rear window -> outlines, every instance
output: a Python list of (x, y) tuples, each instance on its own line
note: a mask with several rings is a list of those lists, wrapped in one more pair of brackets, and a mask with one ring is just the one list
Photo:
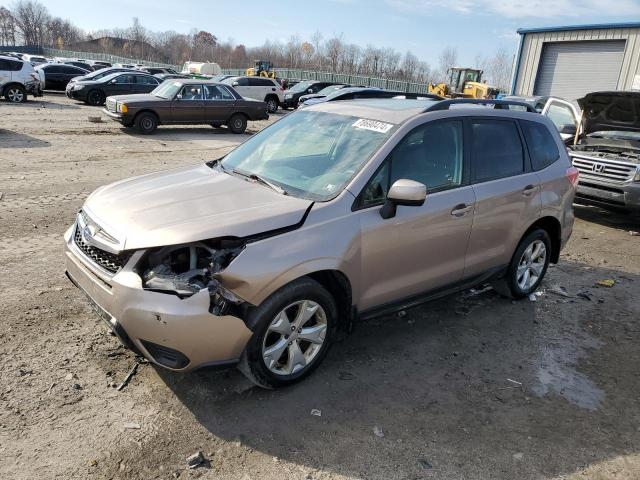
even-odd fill
[(540, 123), (527, 121), (521, 121), (521, 125), (527, 145), (532, 164), (534, 170), (540, 170), (545, 168), (555, 162), (559, 157), (559, 151), (557, 145), (548, 129)]
[(471, 141), (471, 149), (473, 156), (473, 165), (475, 173), (475, 179), (480, 182), (517, 175), (524, 172), (524, 156), (522, 144), (516, 124), (512, 121), (496, 120), (472, 120), (471, 125), (472, 136)]

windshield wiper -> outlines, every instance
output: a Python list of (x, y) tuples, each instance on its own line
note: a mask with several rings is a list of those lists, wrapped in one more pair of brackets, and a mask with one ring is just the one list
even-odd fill
[(240, 169), (235, 168), (232, 170), (234, 174), (235, 173), (258, 182), (271, 188), (280, 194), (287, 195), (287, 192), (280, 186), (273, 183), (261, 176), (257, 174), (245, 171)]

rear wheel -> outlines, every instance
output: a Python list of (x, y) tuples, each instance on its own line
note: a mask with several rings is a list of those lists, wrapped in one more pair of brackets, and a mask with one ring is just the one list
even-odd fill
[(270, 96), (265, 99), (265, 101), (267, 105), (267, 109), (269, 113), (274, 113), (277, 111), (279, 103), (279, 102), (277, 98), (278, 97)]
[(142, 112), (135, 118), (134, 125), (137, 131), (143, 134), (150, 134), (154, 132), (157, 128), (158, 122), (157, 117), (153, 113), (147, 112)]
[(295, 383), (310, 374), (322, 361), (330, 345), (338, 318), (336, 304), (331, 294), (317, 282), (309, 278), (302, 278), (277, 291), (252, 312), (247, 321), (254, 333), (245, 350), (239, 368), (248, 378), (258, 385), (267, 388), (274, 388)]
[(512, 298), (523, 298), (534, 292), (539, 286), (547, 271), (552, 251), (550, 238), (547, 232), (541, 228), (532, 231), (523, 238), (517, 248), (504, 278), (494, 285), (499, 293)]
[(25, 88), (20, 85), (11, 85), (5, 89), (4, 95), (6, 100), (13, 103), (21, 103), (26, 102), (27, 98), (27, 94)]
[(246, 129), (247, 125), (247, 119), (244, 115), (240, 114), (234, 114), (228, 122), (228, 126), (233, 133), (239, 134), (243, 133)]
[(104, 104), (106, 99), (105, 95), (102, 91), (98, 90), (93, 90), (87, 93), (87, 103), (90, 105), (97, 106), (102, 105)]

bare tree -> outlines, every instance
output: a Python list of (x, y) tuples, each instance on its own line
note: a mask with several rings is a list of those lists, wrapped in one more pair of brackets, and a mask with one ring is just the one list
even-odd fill
[(19, 0), (15, 5), (13, 9), (13, 15), (16, 27), (20, 35), (22, 41), (25, 45), (42, 46), (44, 42), (46, 27), (48, 21), (50, 17), (46, 7), (38, 2), (30, 0)]
[(447, 82), (447, 73), (450, 68), (456, 66), (458, 59), (458, 55), (456, 47), (447, 46), (442, 52), (439, 57), (439, 67), (436, 80), (438, 82)]
[(344, 47), (343, 42), (341, 37), (333, 37), (326, 42), (326, 47), (327, 58), (331, 72), (337, 72), (339, 62), (343, 53)]
[(12, 13), (8, 9), (4, 7), (0, 7), (0, 45), (15, 45), (16, 41), (16, 28), (15, 19)]
[(498, 88), (503, 92), (507, 92), (509, 89), (513, 62), (513, 58), (503, 47), (497, 51), (495, 55), (489, 59), (487, 68), (489, 80), (492, 85)]

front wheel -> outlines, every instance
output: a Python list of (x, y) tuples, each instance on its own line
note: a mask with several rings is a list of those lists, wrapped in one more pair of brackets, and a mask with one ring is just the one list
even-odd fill
[(106, 99), (104, 93), (98, 90), (91, 90), (87, 95), (87, 103), (90, 105), (94, 106), (98, 106), (104, 104)]
[(157, 128), (158, 122), (157, 117), (153, 114), (149, 112), (143, 112), (137, 116), (134, 122), (135, 129), (140, 133), (145, 134), (150, 134), (154, 132)]
[(309, 278), (302, 278), (284, 287), (266, 300), (250, 314), (247, 323), (254, 333), (245, 350), (239, 368), (248, 378), (259, 386), (269, 388), (285, 386), (299, 381), (311, 373), (321, 362), (326, 354), (333, 337), (338, 318), (336, 303), (330, 293), (317, 282)]
[(498, 292), (506, 296), (518, 299), (526, 297), (535, 291), (541, 283), (548, 268), (551, 255), (551, 242), (548, 233), (542, 229), (535, 229), (529, 233), (522, 239), (515, 252), (505, 277), (495, 285)]
[(246, 129), (247, 125), (247, 120), (245, 116), (241, 114), (234, 114), (229, 121), (228, 124), (229, 129), (234, 133), (239, 134), (243, 133)]
[(27, 98), (27, 93), (24, 87), (20, 85), (12, 85), (5, 90), (4, 95), (6, 100), (13, 103), (21, 103), (26, 102)]

